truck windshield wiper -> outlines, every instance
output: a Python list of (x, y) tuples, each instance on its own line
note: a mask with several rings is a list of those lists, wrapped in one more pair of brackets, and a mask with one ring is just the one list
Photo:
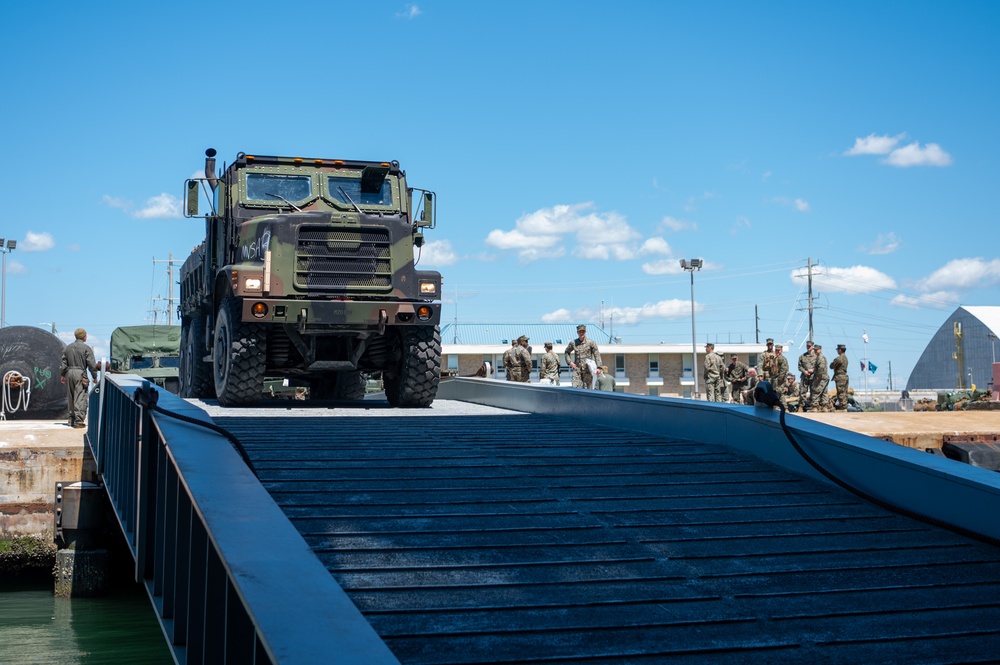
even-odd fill
[(363, 214), (361, 210), (358, 206), (353, 200), (347, 193), (342, 186), (338, 186), (338, 189), (351, 204), (359, 214)]
[(265, 192), (265, 195), (273, 197), (281, 200), (286, 203), (290, 206), (295, 210), (302, 213), (302, 210), (284, 197), (283, 196), (267, 192)]

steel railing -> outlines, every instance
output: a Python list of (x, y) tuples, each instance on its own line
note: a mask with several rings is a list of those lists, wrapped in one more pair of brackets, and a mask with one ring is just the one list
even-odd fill
[[(334, 653), (340, 663), (394, 663), (398, 662), (284, 516), (227, 439), (214, 431), (155, 412), (148, 399), (149, 384), (134, 376), (107, 375), (90, 398), (91, 418), (87, 438), (113, 509), (135, 561), (135, 580), (144, 584), (177, 663), (323, 663)], [(162, 390), (152, 399), (160, 409), (210, 423), (203, 410)]]

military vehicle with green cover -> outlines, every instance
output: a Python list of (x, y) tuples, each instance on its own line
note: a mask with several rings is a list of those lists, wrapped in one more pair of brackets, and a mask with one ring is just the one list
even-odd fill
[(112, 333), (110, 344), (111, 370), (140, 376), (176, 395), (179, 391), (179, 376), (181, 328), (177, 326), (142, 325), (117, 327)]
[[(224, 406), (249, 404), (261, 399), (265, 378), (282, 377), (309, 384), (311, 398), (358, 399), (364, 397), (368, 374), (381, 374), (387, 400), (392, 406), (425, 407), (436, 397), (441, 365), (440, 320), (441, 274), (415, 268), (425, 229), (435, 227), (436, 198), (433, 192), (408, 187), (405, 173), (397, 162), (377, 162), (238, 154), (234, 162), (216, 173), (215, 150), (206, 151), (205, 177), (185, 181), (186, 217), (205, 217), (207, 234), (181, 267), (181, 396), (214, 397)], [(198, 214), (202, 194), (210, 200), (209, 214)]]

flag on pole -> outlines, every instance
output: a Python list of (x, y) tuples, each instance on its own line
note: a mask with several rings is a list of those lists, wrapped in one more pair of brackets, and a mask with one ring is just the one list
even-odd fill
[(869, 340), (868, 336), (866, 332), (864, 332), (862, 336), (863, 341), (866, 345), (869, 341)]
[(866, 366), (864, 361), (859, 361), (860, 363), (861, 369), (863, 373), (866, 369)]
[(868, 368), (873, 374), (877, 371), (877, 366), (873, 364), (873, 363), (869, 361), (868, 364)]

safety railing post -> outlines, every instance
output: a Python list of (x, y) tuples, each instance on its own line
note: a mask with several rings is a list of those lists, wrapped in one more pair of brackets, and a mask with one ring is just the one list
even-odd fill
[(136, 390), (133, 400), (140, 406), (140, 429), (138, 443), (138, 481), (136, 491), (136, 522), (135, 526), (136, 544), (136, 563), (135, 578), (138, 583), (152, 577), (154, 573), (156, 529), (157, 465), (157, 441), (152, 419), (152, 407), (156, 404), (157, 394), (148, 381), (143, 381), (142, 387)]

